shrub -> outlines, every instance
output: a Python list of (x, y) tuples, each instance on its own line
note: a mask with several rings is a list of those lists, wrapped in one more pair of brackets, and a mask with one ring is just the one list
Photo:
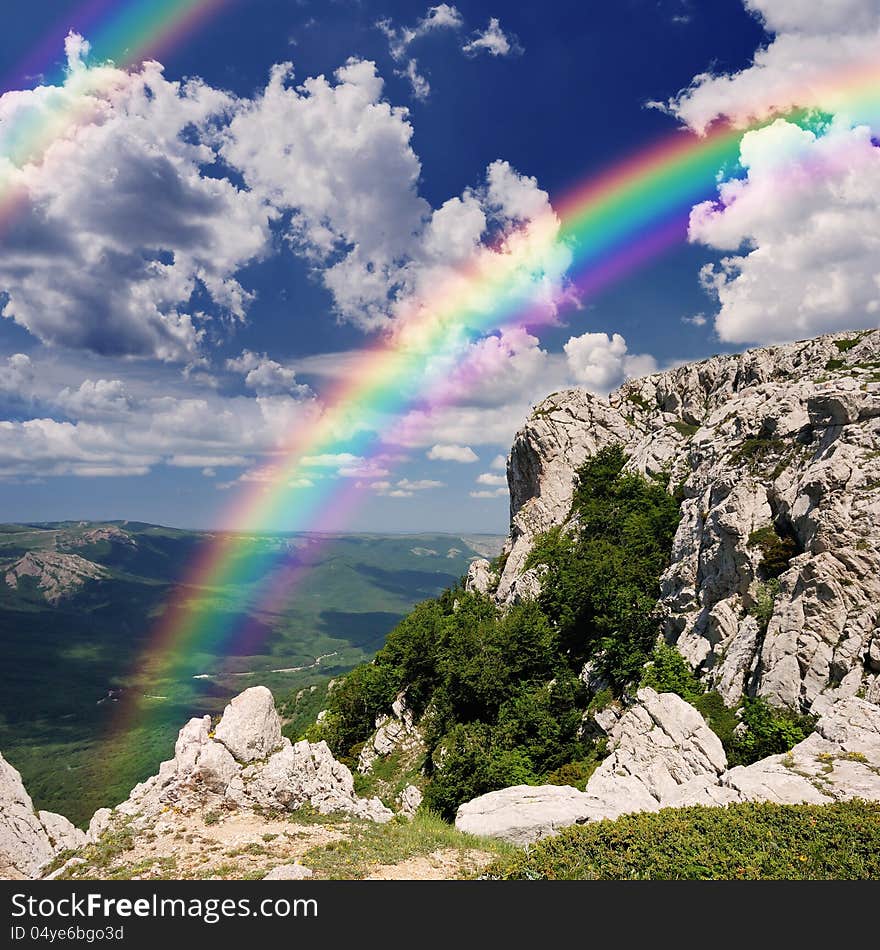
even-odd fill
[(692, 807), (623, 816), (619, 819), (569, 828), (536, 844), (525, 853), (497, 863), (485, 871), (483, 876), (506, 879), (604, 880), (655, 879), (725, 880), (734, 879), (877, 879), (880, 875), (880, 804), (856, 800), (826, 805), (780, 805), (769, 803), (745, 803), (719, 807)]
[(730, 765), (747, 765), (771, 755), (787, 752), (812, 732), (816, 722), (816, 717), (774, 707), (761, 697), (743, 699), (741, 711), (741, 721), (745, 727), (734, 736), (727, 750)]
[(692, 705), (704, 694), (704, 688), (680, 653), (673, 647), (661, 643), (656, 646), (650, 661), (644, 668), (641, 685), (652, 688), (658, 692), (674, 692)]

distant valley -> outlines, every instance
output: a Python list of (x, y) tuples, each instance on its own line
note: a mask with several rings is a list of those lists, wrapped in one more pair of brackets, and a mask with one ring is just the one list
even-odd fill
[[(257, 546), (274, 553), (273, 564), (297, 568), (298, 580), (290, 601), (272, 612), (260, 611), (247, 582), (234, 591), (193, 591), (193, 597), (210, 597), (211, 609), (235, 624), (248, 623), (247, 647), (232, 646), (238, 652), (200, 652), (183, 658), (171, 680), (153, 679), (135, 671), (173, 591), (196, 556), (215, 538), (211, 534), (130, 522), (66, 522), (0, 525), (0, 649), (4, 658), (0, 682), (0, 750), (21, 772), (37, 806), (68, 814), (74, 821), (87, 819), (97, 807), (114, 803), (170, 753), (179, 724), (190, 716), (219, 712), (231, 696), (247, 686), (264, 684), (279, 697), (343, 672), (376, 653), (393, 625), (417, 603), (457, 581), (475, 557), (492, 557), (501, 550), (502, 537), (425, 534), (403, 536), (268, 534), (257, 539)], [(149, 710), (145, 721), (120, 728), (117, 712), (120, 698), (136, 689)]]

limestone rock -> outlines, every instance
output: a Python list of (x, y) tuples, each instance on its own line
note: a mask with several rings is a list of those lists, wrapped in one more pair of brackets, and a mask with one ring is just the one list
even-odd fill
[(398, 751), (416, 756), (423, 748), (422, 737), (411, 712), (406, 705), (405, 695), (402, 691), (395, 699), (390, 716), (380, 715), (376, 720), (376, 730), (373, 735), (364, 745), (359, 755), (358, 770), (361, 774), (367, 774), (372, 770), (373, 764), (378, 757), (386, 756)]
[(38, 817), (55, 851), (59, 852), (65, 850), (76, 850), (86, 844), (87, 840), (86, 833), (75, 827), (65, 816), (45, 811), (40, 811)]
[(261, 806), (295, 809), (307, 803), (323, 814), (345, 812), (361, 818), (382, 822), (389, 820), (394, 814), (377, 799), (361, 799), (355, 795), (353, 777), (349, 769), (334, 758), (325, 742), (311, 743), (305, 740), (292, 744), (285, 739), (282, 748), (263, 765), (249, 767), (242, 772), (245, 788), (244, 797), (248, 801)]
[[(666, 616), (665, 633), (705, 681), (733, 705), (744, 693), (820, 715), (840, 700), (859, 695), (880, 703), (880, 425), (880, 382), (874, 378), (880, 358), (880, 332), (838, 333), (807, 341), (712, 358), (626, 383), (606, 400), (575, 389), (545, 398), (516, 436), (508, 464), (512, 528), (504, 549), (508, 556), (495, 597), (502, 606), (538, 595), (541, 577), (524, 567), (536, 535), (567, 521), (578, 466), (611, 442), (621, 444), (629, 457), (626, 469), (659, 476), (682, 493), (682, 519), (674, 541), (671, 564), (661, 580), (661, 605)], [(793, 556), (779, 578), (779, 592), (768, 589), (764, 545), (774, 530), (788, 541)], [(769, 622), (760, 624), (755, 616), (760, 598), (772, 600)]]
[(411, 784), (405, 787), (398, 797), (398, 801), (400, 805), (400, 814), (412, 819), (422, 802), (423, 796), (419, 788)]
[(491, 563), (487, 559), (477, 558), (470, 562), (465, 581), (465, 590), (486, 595), (491, 593), (497, 584), (497, 578), (491, 567)]
[(305, 880), (313, 877), (313, 871), (309, 868), (296, 862), (295, 864), (282, 865), (275, 868), (262, 879), (267, 881), (282, 880)]
[(216, 739), (226, 747), (238, 761), (245, 763), (267, 758), (281, 746), (281, 725), (271, 692), (265, 687), (257, 686), (246, 690), (234, 698), (227, 706), (215, 732)]
[(488, 793), (460, 806), (457, 812), (455, 824), (460, 831), (477, 835), (500, 838), (518, 845), (526, 845), (586, 818), (590, 815), (590, 797), (568, 786), (535, 786), (519, 785)]
[(880, 707), (857, 698), (841, 700), (820, 718), (814, 733), (798, 744), (788, 753), (769, 757), (751, 765), (732, 769), (722, 777), (722, 783), (737, 792), (742, 800), (787, 803), (821, 803), (852, 798), (880, 801)]
[(719, 739), (710, 729), (700, 713), (677, 695), (670, 693), (659, 694), (648, 688), (639, 690), (637, 704), (626, 712), (609, 731), (609, 747), (612, 751), (590, 778), (587, 789), (589, 795), (607, 802), (613, 811), (646, 810), (663, 806), (679, 792), (681, 786), (707, 776), (716, 779), (727, 767), (726, 755)]
[(518, 786), (486, 794), (459, 807), (455, 824), (460, 830), (502, 838), (518, 844), (531, 842), (571, 824), (617, 817), (631, 811), (654, 811), (709, 785), (715, 785), (726, 768), (726, 757), (720, 742), (696, 710), (676, 695), (642, 688), (638, 694), (638, 703), (608, 726), (610, 754), (591, 777), (584, 793), (566, 786)]
[(676, 696), (640, 689), (637, 702), (609, 730), (613, 752), (592, 775), (584, 793), (571, 788), (517, 786), (489, 793), (459, 807), (455, 825), (462, 830), (525, 844), (570, 825), (619, 816), (626, 813), (692, 805), (722, 805), (743, 801), (766, 801), (789, 804), (824, 803), (853, 798), (880, 801), (880, 706), (855, 698), (842, 699), (821, 717), (814, 733), (786, 754), (771, 756), (753, 764), (727, 770), (723, 749), (695, 709)]
[[(364, 819), (383, 822), (394, 816), (378, 799), (362, 799), (355, 794), (352, 772), (334, 758), (326, 743), (292, 742), (280, 736), (280, 726), (270, 691), (260, 686), (239, 695), (228, 705), (220, 727), (212, 734), (210, 717), (193, 718), (179, 731), (174, 757), (160, 765), (158, 773), (132, 789), (128, 799), (111, 812), (104, 808), (95, 813), (89, 828), (88, 841), (94, 841), (121, 816), (133, 821), (137, 827), (150, 825), (171, 809), (184, 815), (214, 809), (263, 808), (274, 811), (295, 810), (307, 804), (324, 814), (340, 812)], [(243, 755), (251, 759), (247, 765), (242, 762)], [(247, 719), (248, 710), (254, 718)]]
[(0, 754), (0, 863), (4, 876), (33, 877), (43, 865), (53, 857), (55, 850), (44, 827), (35, 812), (32, 801), (25, 789), (19, 772), (15, 769)]

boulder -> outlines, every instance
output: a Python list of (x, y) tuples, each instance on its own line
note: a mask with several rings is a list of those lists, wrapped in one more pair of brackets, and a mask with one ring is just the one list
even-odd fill
[(491, 563), (486, 559), (478, 558), (470, 562), (465, 581), (465, 590), (471, 592), (487, 595), (492, 591), (497, 584), (498, 578), (492, 570)]
[(313, 877), (313, 871), (307, 867), (295, 862), (294, 864), (283, 865), (276, 867), (262, 879), (267, 881), (282, 880), (305, 880)]
[(398, 802), (400, 806), (400, 813), (406, 817), (412, 818), (422, 803), (423, 797), (421, 789), (411, 784), (405, 787), (398, 797)]
[(227, 706), (215, 731), (215, 738), (226, 747), (238, 761), (245, 763), (267, 758), (281, 746), (281, 725), (271, 692), (265, 687), (257, 686), (246, 690), (234, 698)]
[(589, 796), (570, 787), (553, 785), (537, 786), (519, 785), (488, 793), (460, 806), (455, 819), (455, 827), (463, 832), (481, 836), (500, 838), (520, 846), (528, 844), (591, 816), (592, 803)]

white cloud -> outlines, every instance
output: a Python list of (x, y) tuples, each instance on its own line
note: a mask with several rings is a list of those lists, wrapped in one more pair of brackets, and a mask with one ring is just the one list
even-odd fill
[[(264, 94), (239, 112), (231, 122), (223, 149), (224, 158), (241, 170), (249, 187), (291, 218), (287, 233), (291, 244), (310, 259), (333, 298), (338, 316), (368, 330), (383, 329), (452, 297), (473, 284), (461, 272), (461, 264), (472, 263), (477, 273), (490, 273), (493, 266), (509, 270), (505, 293), (553, 309), (563, 297), (570, 252), (558, 242), (559, 224), (544, 190), (501, 160), (490, 164), (483, 184), (447, 201), (435, 211), (417, 192), (422, 167), (411, 146), (412, 128), (407, 110), (389, 105), (382, 97), (383, 83), (371, 62), (351, 60), (335, 74), (335, 84), (319, 77), (292, 88), (290, 64), (275, 68)], [(476, 319), (480, 309), (498, 307), (500, 294), (477, 287), (471, 291)]]
[(244, 374), (246, 386), (263, 395), (282, 393), (291, 393), (302, 397), (310, 393), (309, 387), (297, 383), (294, 369), (286, 367), (271, 359), (265, 354), (260, 355), (244, 349), (240, 356), (226, 361), (226, 367), (231, 371)]
[(32, 362), (28, 354), (18, 353), (7, 357), (5, 364), (0, 362), (0, 392), (10, 393), (26, 399), (30, 393), (30, 386), (34, 379), (34, 370)]
[(630, 354), (625, 339), (617, 333), (610, 336), (606, 333), (596, 332), (570, 338), (564, 346), (564, 350), (570, 373), (576, 382), (597, 393), (605, 394), (618, 386), (624, 379), (648, 374), (657, 370), (656, 360), (648, 354), (639, 355)]
[(880, 119), (880, 105), (875, 95), (853, 96), (846, 77), (857, 79), (861, 71), (872, 76), (880, 51), (880, 2), (872, 0), (745, 0), (746, 7), (762, 18), (767, 28), (776, 34), (770, 43), (756, 52), (752, 64), (740, 72), (729, 74), (705, 73), (697, 76), (689, 87), (665, 106), (695, 129), (704, 130), (718, 117), (725, 116), (741, 126), (796, 107), (813, 107), (844, 116), (855, 122), (867, 121), (877, 127)]
[[(211, 144), (216, 126), (236, 106), (231, 98), (199, 81), (167, 82), (157, 62), (130, 73), (110, 66), (86, 67), (87, 43), (72, 36), (67, 45), (69, 67), (64, 84), (2, 94), (0, 107), (0, 188), (18, 207), (4, 234), (4, 252), (0, 261), (0, 291), (6, 295), (2, 313), (45, 342), (99, 352), (184, 361), (197, 352), (203, 333), (203, 316), (192, 301), (200, 293), (230, 320), (243, 320), (250, 297), (233, 276), (262, 253), (268, 240), (270, 213), (259, 199), (222, 178), (202, 174), (217, 156)], [(45, 151), (36, 150), (27, 129), (34, 127), (58, 130)]]
[(474, 56), (484, 52), (492, 56), (522, 55), (523, 49), (518, 40), (513, 34), (507, 33), (502, 29), (498, 18), (491, 17), (485, 30), (475, 32), (467, 43), (463, 45), (462, 50), (467, 55)]
[(479, 474), (476, 480), (478, 484), (493, 486), (507, 486), (507, 481), (506, 476), (496, 474), (490, 472)]
[(422, 479), (412, 480), (405, 478), (397, 481), (397, 487), (411, 491), (422, 491), (442, 487), (444, 487), (444, 482), (430, 479)]
[(716, 267), (704, 267), (703, 282), (721, 304), (714, 328), (723, 341), (735, 343), (775, 343), (836, 330), (876, 326), (880, 317), (880, 150), (872, 143), (870, 131), (864, 126), (853, 129), (838, 120), (821, 136), (780, 119), (771, 125), (743, 136), (740, 159), (747, 172), (746, 178), (722, 183), (719, 202), (705, 202), (692, 210), (689, 237), (720, 251), (733, 251)]
[(506, 471), (507, 463), (507, 459), (505, 455), (500, 454), (495, 456), (490, 465), (491, 469), (497, 470)]
[(706, 325), (708, 321), (705, 315), (700, 313), (689, 316), (685, 316), (681, 318), (683, 323), (696, 327), (702, 327)]
[(508, 495), (508, 489), (505, 487), (489, 490), (490, 489), (473, 490), (469, 492), (469, 497), (483, 499), (501, 497)]
[(454, 444), (435, 444), (427, 453), (427, 458), (431, 460), (450, 461), (460, 463), (472, 463), (478, 461), (479, 457), (469, 446), (465, 446)]
[(131, 411), (132, 402), (123, 382), (118, 379), (109, 380), (103, 379), (94, 380), (86, 379), (76, 391), (66, 387), (58, 394), (57, 403), (67, 413), (79, 419), (98, 419), (106, 417), (118, 417)]

